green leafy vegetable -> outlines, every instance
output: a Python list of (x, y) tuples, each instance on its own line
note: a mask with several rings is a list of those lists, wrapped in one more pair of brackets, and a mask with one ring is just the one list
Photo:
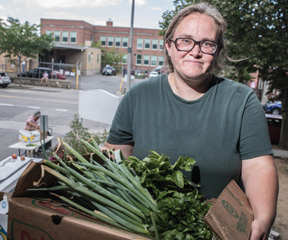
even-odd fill
[[(171, 165), (167, 156), (161, 155), (152, 150), (150, 155), (142, 160), (142, 161), (133, 156), (123, 161), (129, 169), (132, 169), (139, 176), (142, 186), (148, 189), (151, 195), (157, 200), (157, 204), (159, 211), (155, 220), (155, 222), (160, 239), (169, 240), (184, 240), (211, 239), (213, 235), (211, 230), (206, 224), (203, 219), (211, 206), (205, 201), (204, 196), (199, 193), (197, 189), (200, 186), (188, 180), (183, 174), (182, 171), (191, 171), (191, 167), (197, 162), (194, 159), (187, 157), (180, 156), (174, 165)], [(152, 232), (154, 231), (153, 225), (149, 230)]]

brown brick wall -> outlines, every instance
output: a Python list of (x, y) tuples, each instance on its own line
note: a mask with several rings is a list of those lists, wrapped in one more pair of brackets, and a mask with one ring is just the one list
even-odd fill
[[(81, 45), (85, 44), (85, 41), (91, 41), (91, 37), (93, 36), (94, 41), (100, 41), (100, 36), (114, 36), (114, 47), (115, 45), (115, 37), (128, 37), (129, 40), (130, 32), (130, 27), (121, 27), (113, 26), (113, 21), (107, 21), (105, 26), (92, 25), (84, 21), (74, 20), (45, 19), (41, 19), (41, 33), (44, 34), (48, 30), (54, 31), (56, 30), (60, 31), (60, 43), (62, 40), (62, 31), (69, 31), (67, 32), (76, 31), (77, 33), (77, 40), (76, 44)], [(141, 49), (137, 49), (137, 38), (150, 39), (163, 39), (162, 36), (159, 36), (159, 29), (155, 29), (133, 28), (133, 44), (132, 48), (133, 58), (133, 66), (135, 66), (136, 56), (137, 54), (144, 55), (163, 56), (163, 50), (153, 50)], [(137, 65), (137, 69), (142, 70), (150, 71), (156, 66), (141, 66)], [(128, 48), (121, 48), (116, 48), (118, 52), (124, 53), (128, 53)], [(70, 43), (70, 36), (68, 36), (68, 43)], [(152, 47), (152, 40), (149, 46)], [(107, 51), (111, 47), (106, 47)], [(143, 46), (145, 44), (143, 40)], [(108, 37), (106, 41), (107, 43)], [(143, 55), (142, 59), (143, 62)]]

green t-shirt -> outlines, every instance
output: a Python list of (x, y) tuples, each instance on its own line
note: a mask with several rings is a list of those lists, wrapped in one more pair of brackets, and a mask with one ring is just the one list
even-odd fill
[[(206, 198), (218, 197), (221, 192), (232, 179), (239, 183), (241, 179), (241, 161), (273, 153), (270, 142), (266, 119), (263, 109), (253, 90), (245, 85), (223, 78), (213, 76), (213, 86), (200, 98), (193, 101), (187, 101), (174, 94), (169, 84), (167, 76), (162, 76), (145, 80), (136, 84), (125, 94), (118, 107), (107, 140), (110, 144), (121, 144), (134, 143), (133, 155), (141, 159), (149, 155), (149, 151), (153, 150), (169, 157), (172, 164), (182, 155), (191, 157), (196, 160), (195, 166), (199, 167), (200, 173), (200, 192), (204, 194)], [(191, 180), (191, 172), (183, 172)]]

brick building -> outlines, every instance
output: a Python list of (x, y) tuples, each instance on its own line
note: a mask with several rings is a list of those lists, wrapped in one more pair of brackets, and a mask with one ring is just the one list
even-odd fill
[[(122, 60), (123, 65), (127, 64), (127, 57), (130, 32), (130, 27), (119, 27), (113, 26), (113, 22), (109, 19), (106, 23), (106, 26), (101, 26), (93, 25), (81, 20), (67, 20), (45, 19), (41, 19), (41, 34), (50, 34), (55, 38), (58, 43), (70, 45), (84, 45), (86, 41), (95, 42), (100, 42), (102, 47), (108, 50), (112, 48), (116, 48), (117, 52), (125, 54)], [(132, 68), (135, 70), (140, 70), (149, 72), (156, 67), (164, 65), (163, 48), (163, 37), (159, 35), (160, 29), (155, 29), (133, 28), (133, 35), (132, 58)]]

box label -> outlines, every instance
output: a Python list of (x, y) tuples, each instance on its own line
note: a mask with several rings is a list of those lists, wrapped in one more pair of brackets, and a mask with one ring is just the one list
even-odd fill
[(27, 224), (24, 223), (15, 219), (12, 219), (11, 227), (11, 231), (12, 237), (11, 235), (11, 240), (53, 240), (53, 238), (44, 230), (38, 227), (37, 227)]
[(70, 210), (64, 207), (62, 203), (48, 199), (34, 199), (32, 202), (32, 204), (40, 208), (50, 211), (54, 212), (59, 213), (62, 215), (69, 216), (73, 216), (74, 213)]
[(0, 240), (7, 240), (7, 234), (3, 226), (1, 224), (0, 226)]

